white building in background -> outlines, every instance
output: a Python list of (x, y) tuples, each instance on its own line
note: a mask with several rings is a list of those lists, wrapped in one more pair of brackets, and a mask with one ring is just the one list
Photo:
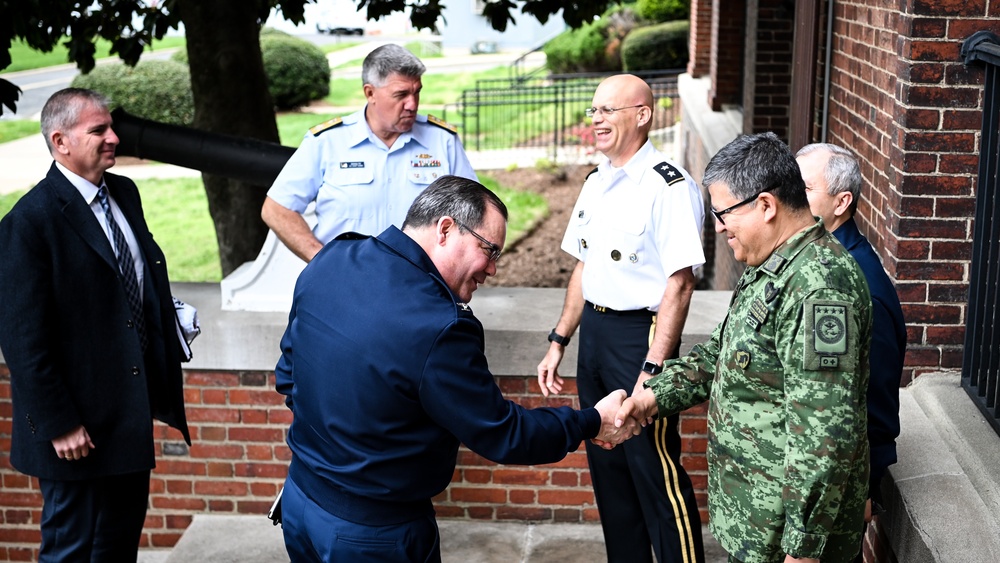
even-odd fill
[(450, 0), (443, 12), (444, 22), (438, 24), (442, 46), (446, 48), (467, 48), (474, 52), (482, 52), (492, 50), (529, 50), (540, 46), (563, 31), (567, 28), (560, 11), (550, 17), (547, 23), (543, 25), (533, 16), (516, 11), (512, 13), (516, 23), (508, 22), (507, 29), (502, 33), (493, 29), (482, 14), (484, 4), (483, 0)]
[(285, 19), (276, 9), (272, 9), (266, 26), (297, 35), (314, 34), (321, 30), (331, 29), (337, 27), (349, 29), (359, 28), (364, 30), (364, 35), (387, 36), (396, 36), (409, 34), (415, 31), (410, 23), (408, 13), (398, 12), (377, 20), (367, 21), (367, 7), (358, 12), (357, 0), (318, 0), (314, 3), (307, 3), (304, 7), (304, 23), (297, 25)]

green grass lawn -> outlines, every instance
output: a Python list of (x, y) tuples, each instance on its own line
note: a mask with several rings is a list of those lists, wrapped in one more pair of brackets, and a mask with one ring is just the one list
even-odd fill
[[(219, 282), (222, 276), (216, 236), (208, 209), (207, 199), (200, 178), (142, 180), (138, 182), (148, 227), (166, 256), (171, 282)], [(547, 204), (540, 195), (528, 192), (519, 192), (499, 186), (493, 178), (480, 177), (484, 184), (500, 196), (508, 208), (510, 217), (507, 240), (508, 247), (547, 213)], [(20, 197), (24, 195), (24, 191), (8, 194), (0, 194), (0, 217), (6, 215)]]
[[(69, 63), (68, 50), (63, 44), (57, 45), (51, 52), (45, 53), (32, 49), (22, 41), (15, 41), (11, 43), (10, 54), (12, 62), (10, 66), (2, 70), (3, 73), (34, 69)], [(154, 42), (146, 53), (164, 49), (183, 48), (186, 44), (185, 37), (175, 36), (170, 36)], [(101, 39), (96, 42), (95, 59), (99, 59), (114, 56), (110, 54), (111, 42)]]
[(18, 120), (0, 120), (0, 144), (36, 134), (40, 134), (40, 125), (38, 121), (16, 119)]

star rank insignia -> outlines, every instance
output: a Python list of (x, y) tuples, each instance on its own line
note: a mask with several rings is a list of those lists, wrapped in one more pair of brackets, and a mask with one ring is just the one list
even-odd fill
[(668, 186), (684, 181), (684, 176), (679, 169), (665, 161), (654, 166), (654, 170), (663, 177)]

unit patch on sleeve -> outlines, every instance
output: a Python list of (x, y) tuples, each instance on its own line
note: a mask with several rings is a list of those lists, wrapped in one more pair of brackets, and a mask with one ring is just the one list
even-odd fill
[(432, 115), (427, 115), (427, 122), (434, 125), (442, 128), (454, 134), (457, 134), (457, 127), (448, 123), (443, 120)]
[(309, 129), (309, 130), (314, 136), (318, 136), (324, 132), (328, 130), (336, 127), (342, 124), (343, 122), (342, 118), (337, 117), (319, 124)]
[(807, 300), (803, 306), (803, 325), (805, 329), (805, 338), (803, 356), (805, 370), (830, 370), (843, 371), (853, 369), (857, 361), (856, 337), (850, 330), (852, 315), (851, 304), (846, 302), (819, 300)]
[(676, 183), (684, 181), (684, 177), (680, 170), (669, 163), (665, 161), (654, 166), (654, 170), (662, 176), (668, 185), (672, 185)]

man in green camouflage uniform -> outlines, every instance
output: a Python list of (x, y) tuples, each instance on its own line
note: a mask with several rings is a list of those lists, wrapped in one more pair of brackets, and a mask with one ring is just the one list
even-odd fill
[(866, 396), (871, 319), (871, 298), (862, 272), (842, 245), (811, 215), (799, 170), (791, 150), (772, 133), (737, 138), (711, 159), (702, 181), (711, 194), (717, 234), (727, 237), (736, 259), (748, 265), (735, 290), (727, 318), (716, 328), (709, 342), (697, 345), (685, 358), (666, 361), (663, 373), (645, 381), (622, 407), (619, 418), (666, 416), (709, 399), (708, 422), (709, 506), (711, 531), (730, 555), (730, 562), (763, 563), (796, 561), (851, 562), (857, 551), (867, 492), (868, 446), (866, 435)]

